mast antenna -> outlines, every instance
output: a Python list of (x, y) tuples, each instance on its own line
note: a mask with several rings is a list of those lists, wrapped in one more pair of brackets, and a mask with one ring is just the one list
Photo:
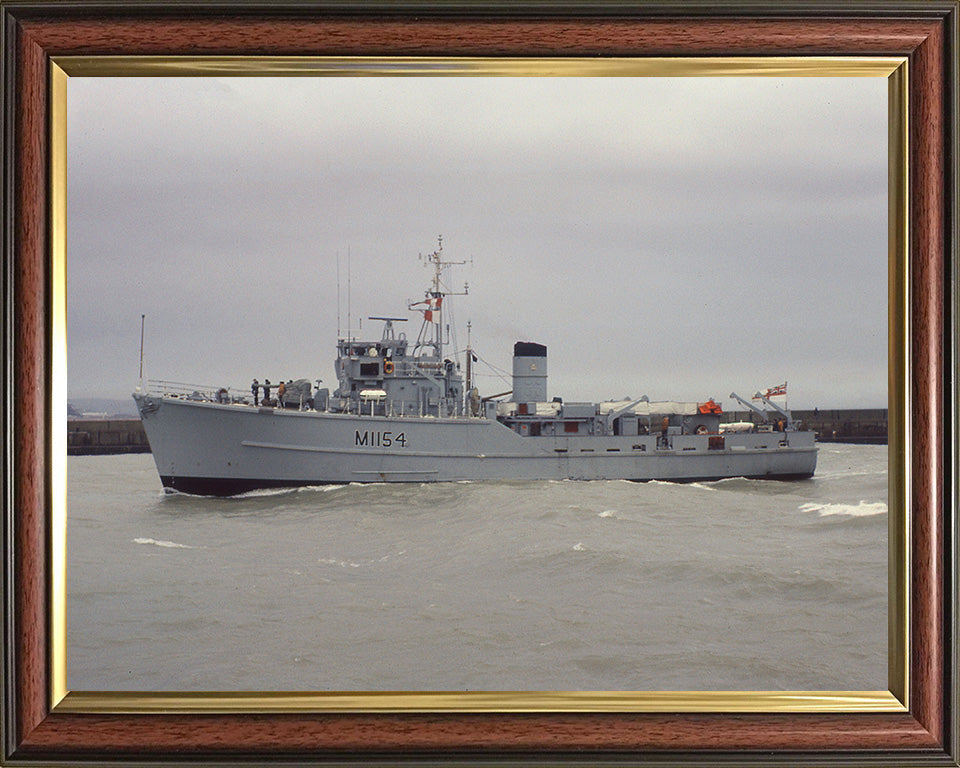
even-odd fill
[(347, 299), (348, 321), (348, 326), (347, 330), (348, 340), (352, 340), (351, 298), (351, 251), (348, 245), (347, 273), (348, 293)]
[(339, 250), (336, 253), (336, 281), (337, 303), (337, 337), (339, 341), (341, 338), (341, 298), (340, 275), (340, 261)]
[(143, 360), (144, 338), (145, 314), (141, 314), (141, 326), (140, 349), (139, 385), (138, 389), (142, 390), (143, 384)]
[(471, 339), (472, 321), (468, 320), (467, 327), (466, 365), (466, 384), (464, 388), (464, 408), (468, 415), (473, 415), (469, 408), (472, 387), (473, 387), (472, 365), (473, 351), (472, 353)]

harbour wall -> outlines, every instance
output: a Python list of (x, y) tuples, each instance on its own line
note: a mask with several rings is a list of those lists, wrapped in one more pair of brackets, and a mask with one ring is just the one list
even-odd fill
[[(887, 409), (816, 409), (792, 411), (792, 416), (805, 429), (815, 431), (819, 442), (836, 442), (887, 444)], [(140, 419), (67, 419), (68, 455), (96, 455), (151, 452)], [(746, 411), (727, 411), (723, 417), (723, 422), (752, 421), (753, 413)]]
[(97, 455), (131, 453), (148, 453), (150, 449), (145, 432), (139, 419), (67, 419), (67, 455)]
[[(792, 410), (791, 414), (793, 418), (803, 429), (815, 431), (818, 442), (834, 442), (876, 444), (887, 444), (888, 414), (887, 409), (815, 409), (813, 410)], [(723, 421), (754, 421), (753, 413), (747, 411), (731, 411), (724, 414)], [(775, 421), (774, 414), (770, 417)]]

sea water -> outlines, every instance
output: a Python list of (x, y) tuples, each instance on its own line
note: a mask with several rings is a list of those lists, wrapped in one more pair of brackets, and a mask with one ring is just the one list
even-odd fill
[(560, 481), (323, 486), (221, 499), (163, 493), (150, 454), (68, 458), (68, 687), (73, 690), (203, 691), (446, 690), (885, 690), (887, 686), (887, 448), (821, 443), (815, 478), (791, 482), (734, 479), (694, 484)]

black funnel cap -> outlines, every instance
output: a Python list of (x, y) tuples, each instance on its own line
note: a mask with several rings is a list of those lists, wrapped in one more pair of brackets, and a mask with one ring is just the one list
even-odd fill
[(514, 357), (547, 357), (547, 349), (545, 345), (531, 342), (516, 342), (514, 346)]

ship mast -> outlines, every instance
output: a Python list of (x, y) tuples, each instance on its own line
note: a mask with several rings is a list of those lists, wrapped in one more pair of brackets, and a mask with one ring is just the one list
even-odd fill
[(472, 322), (468, 320), (467, 327), (466, 366), (466, 380), (464, 390), (464, 407), (469, 416), (469, 407), (470, 394), (472, 387), (472, 360), (473, 356), (471, 342), (471, 336)]
[[(468, 284), (464, 282), (464, 290), (460, 292), (445, 291), (441, 281), (441, 272), (450, 266), (465, 265), (469, 261), (444, 261), (442, 255), (442, 234), (438, 238), (438, 249), (423, 258), (434, 267), (434, 275), (432, 281), (431, 289), (425, 292), (425, 300), (409, 305), (408, 309), (424, 312), (424, 319), (414, 352), (424, 347), (432, 346), (438, 358), (443, 359), (443, 324), (441, 320), (441, 310), (443, 298), (447, 296), (460, 296), (468, 294)], [(419, 305), (425, 305), (427, 309), (421, 309)]]

